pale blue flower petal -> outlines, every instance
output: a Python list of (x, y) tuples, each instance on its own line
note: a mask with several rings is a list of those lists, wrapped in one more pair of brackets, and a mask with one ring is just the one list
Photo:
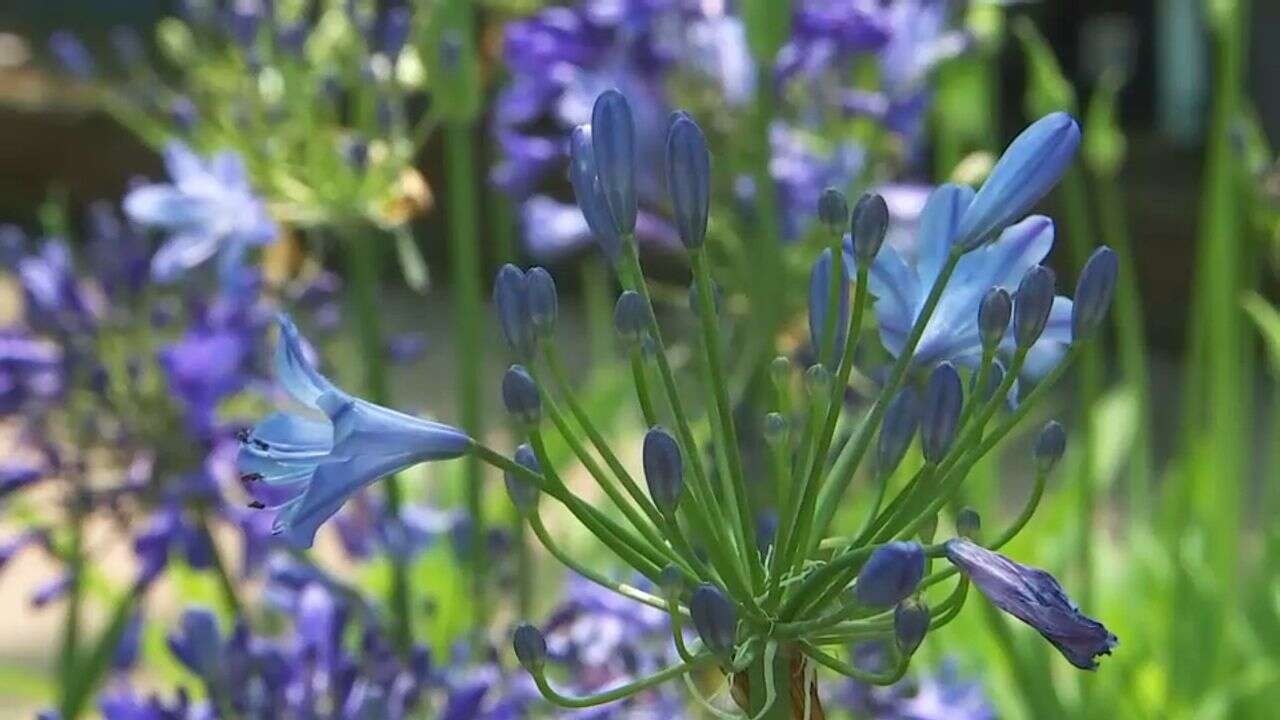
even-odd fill
[(295, 401), (319, 410), (318, 400), (322, 394), (337, 391), (336, 387), (323, 376), (308, 359), (303, 339), (291, 319), (281, 314), (277, 319), (280, 330), (280, 337), (275, 358), (275, 370), (278, 381)]

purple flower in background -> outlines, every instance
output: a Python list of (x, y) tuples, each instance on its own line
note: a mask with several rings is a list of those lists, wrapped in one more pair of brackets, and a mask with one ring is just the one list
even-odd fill
[(309, 547), (319, 526), (336, 512), (356, 492), (383, 477), (426, 461), (454, 458), (466, 453), (472, 441), (463, 432), (446, 425), (424, 420), (349, 396), (324, 378), (306, 356), (301, 335), (288, 317), (278, 318), (281, 334), (276, 355), (276, 378), (296, 403), (306, 406), (323, 419), (284, 413), (272, 414), (243, 436), (239, 467), (247, 490), (264, 506), (276, 511), (274, 530), (297, 547)]
[(254, 356), (265, 325), (252, 308), (221, 297), (209, 305), (198, 305), (193, 310), (191, 323), (182, 337), (160, 349), (157, 359), (172, 393), (182, 408), (190, 432), (197, 438), (209, 437), (214, 428), (216, 411), (220, 402), (244, 388), (250, 382)]
[(62, 348), (55, 343), (13, 331), (0, 331), (0, 416), (8, 416), (20, 411), (32, 404), (43, 405), (55, 400), (62, 392), (65, 381)]
[(96, 71), (96, 66), (93, 56), (80, 38), (73, 33), (65, 30), (60, 30), (51, 34), (48, 42), (49, 50), (64, 71), (82, 81), (93, 79)]
[(102, 313), (101, 305), (86, 290), (76, 276), (70, 247), (62, 239), (47, 239), (37, 251), (18, 260), (16, 270), (24, 292), (27, 321), (35, 329), (55, 333), (71, 333), (85, 331), (96, 325)]
[(253, 192), (242, 160), (234, 153), (224, 152), (204, 161), (183, 143), (172, 142), (166, 147), (164, 155), (171, 182), (164, 184), (147, 184), (132, 190), (124, 200), (124, 210), (132, 221), (164, 231), (169, 237), (151, 259), (152, 276), (160, 282), (172, 282), (183, 274), (217, 255), (220, 277), (227, 283), (236, 283), (244, 255), (250, 248), (267, 244), (277, 237), (278, 230), (265, 205)]
[(1097, 667), (1096, 657), (1110, 654), (1119, 641), (1099, 622), (1083, 614), (1066, 594), (1057, 580), (1046, 571), (1022, 565), (963, 538), (955, 538), (944, 544), (947, 557), (996, 606), (1034, 628), (1060, 651), (1070, 663), (1080, 669), (1091, 670)]
[[(831, 700), (834, 704), (847, 709), (859, 717), (874, 718), (878, 720), (993, 720), (997, 717), (994, 707), (984, 691), (980, 681), (961, 678), (954, 661), (944, 660), (935, 671), (905, 678), (891, 686), (872, 686), (856, 681), (845, 682)], [(868, 648), (863, 647), (854, 652), (859, 666), (864, 668), (868, 661), (875, 662), (868, 652)], [(883, 655), (876, 648), (871, 647), (869, 652)]]

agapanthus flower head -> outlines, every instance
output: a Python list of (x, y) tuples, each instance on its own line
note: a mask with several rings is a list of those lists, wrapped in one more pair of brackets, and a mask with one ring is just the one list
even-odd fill
[(1078, 668), (1089, 670), (1097, 668), (1097, 656), (1110, 654), (1118, 643), (1118, 639), (1099, 622), (1083, 614), (1066, 594), (1057, 580), (1046, 571), (1022, 565), (1000, 554), (986, 549), (966, 539), (956, 537), (945, 544), (946, 555), (983, 593), (996, 606), (1034, 628), (1058, 649), (1068, 661)]
[(222, 152), (207, 160), (202, 159), (183, 143), (173, 141), (165, 149), (164, 155), (171, 182), (143, 185), (131, 191), (124, 200), (125, 213), (136, 223), (164, 231), (169, 237), (152, 258), (152, 274), (160, 282), (169, 282), (215, 256), (219, 256), (219, 272), (224, 281), (230, 281), (241, 268), (241, 258), (251, 248), (267, 244), (278, 236), (278, 229), (265, 204), (253, 191), (243, 161), (234, 153)]
[[(982, 355), (982, 337), (978, 323), (980, 300), (994, 287), (1016, 288), (1027, 272), (1047, 256), (1054, 242), (1054, 223), (1044, 216), (1031, 216), (1004, 230), (998, 238), (962, 256), (912, 356), (916, 366), (930, 366), (946, 359), (971, 370), (978, 366)], [(876, 299), (875, 307), (883, 346), (895, 356), (901, 352), (909, 332), (924, 306), (929, 291), (948, 258), (958, 222), (974, 196), (971, 190), (957, 185), (942, 185), (931, 193), (920, 218), (916, 256), (909, 262), (891, 245), (884, 246), (871, 265), (869, 290)], [(1034, 379), (1046, 373), (1061, 357), (1070, 341), (1071, 300), (1050, 295), (1051, 305), (1043, 332), (1031, 346), (1022, 371)], [(1012, 323), (998, 346), (1001, 354), (1011, 354), (1016, 346)], [(846, 241), (846, 253), (851, 256), (852, 250)]]
[(275, 360), (277, 379), (294, 401), (312, 410), (320, 418), (275, 412), (244, 435), (238, 463), (246, 489), (262, 504), (276, 512), (274, 530), (297, 547), (309, 547), (319, 526), (336, 512), (355, 492), (386, 476), (423, 462), (457, 457), (468, 451), (471, 441), (466, 434), (450, 426), (410, 416), (348, 395), (325, 378), (308, 359), (300, 333), (289, 318), (281, 316), (278, 321), (281, 333)]

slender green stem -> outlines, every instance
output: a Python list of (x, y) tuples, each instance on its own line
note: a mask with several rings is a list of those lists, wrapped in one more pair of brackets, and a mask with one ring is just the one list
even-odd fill
[(598, 706), (626, 698), (686, 674), (703, 664), (707, 664), (714, 657), (709, 654), (694, 657), (694, 662), (683, 662), (643, 678), (602, 693), (584, 697), (569, 697), (558, 692), (552, 687), (542, 672), (531, 673), (535, 683), (544, 697), (554, 704), (566, 708), (578, 709)]
[(244, 617), (244, 607), (240, 600), (235, 583), (216, 543), (210, 529), (206, 510), (202, 508), (198, 510), (199, 531), (204, 537), (210, 551), (214, 573), (218, 581), (220, 590), (228, 610), (233, 616), (240, 618)]
[(1028, 705), (1033, 717), (1040, 719), (1051, 720), (1064, 717), (1064, 710), (1056, 692), (1046, 678), (1041, 679), (1030, 669), (1029, 664), (1015, 644), (1013, 635), (1006, 620), (990, 602), (982, 602), (983, 614), (989, 629), (996, 639), (1019, 691), (1018, 693)]
[(801, 641), (805, 654), (827, 668), (846, 676), (868, 684), (880, 686), (892, 685), (900, 680), (905, 674), (909, 664), (909, 657), (897, 654), (893, 668), (883, 673), (874, 673), (861, 670), (849, 663), (840, 660), (828, 654), (807, 641)]
[(84, 516), (78, 488), (73, 487), (69, 510), (67, 560), (69, 578), (68, 599), (58, 658), (58, 667), (60, 678), (59, 686), (63, 694), (61, 699), (64, 706), (68, 703), (68, 696), (76, 670), (84, 580), (83, 576), (84, 562), (83, 532)]
[(630, 363), (638, 401), (640, 405), (646, 427), (651, 428), (659, 424), (651, 396), (641, 349), (636, 347), (630, 353)]

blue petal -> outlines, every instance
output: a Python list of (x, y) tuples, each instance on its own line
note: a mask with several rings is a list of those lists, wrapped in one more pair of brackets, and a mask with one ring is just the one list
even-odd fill
[(173, 181), (180, 185), (193, 180), (203, 180), (208, 174), (203, 162), (188, 146), (180, 142), (172, 141), (165, 146), (163, 153), (163, 157), (168, 174)]
[(124, 212), (132, 221), (144, 225), (155, 226), (166, 229), (185, 229), (205, 224), (212, 214), (207, 200), (189, 195), (170, 184), (153, 184), (139, 187), (129, 192), (123, 203)]
[(288, 316), (281, 314), (276, 318), (280, 329), (280, 338), (275, 358), (275, 368), (278, 381), (295, 401), (319, 410), (318, 400), (324, 393), (341, 392), (322, 375), (309, 360), (303, 345), (303, 339), (295, 325)]
[(1049, 373), (1062, 359), (1071, 343), (1071, 321), (1073, 301), (1065, 297), (1060, 296), (1055, 298), (1045, 330), (1028, 352), (1021, 374), (1032, 379), (1038, 379)]
[(954, 242), (967, 248), (983, 242), (1023, 215), (1057, 183), (1072, 161), (1080, 141), (1080, 129), (1074, 119), (1065, 113), (1058, 112), (1045, 116), (1023, 131), (1007, 148), (965, 214)]
[(151, 267), (151, 275), (157, 282), (166, 283), (174, 281), (187, 271), (205, 262), (215, 254), (219, 247), (219, 239), (215, 236), (204, 233), (193, 232), (174, 235), (160, 247), (152, 258)]
[(920, 215), (919, 228), (917, 271), (922, 291), (927, 293), (945, 263), (962, 216), (974, 199), (974, 191), (969, 187), (944, 183), (930, 194)]
[(471, 444), (470, 438), (460, 430), (444, 424), (425, 420), (361, 400), (352, 398), (340, 392), (322, 395), (318, 402), (334, 423), (334, 444), (332, 454), (336, 459), (373, 455), (405, 455), (415, 458), (415, 462), (456, 458), (466, 452)]
[[(900, 351), (916, 316), (921, 298), (920, 282), (915, 271), (904, 262), (894, 248), (884, 245), (876, 256), (869, 271), (868, 291), (877, 298), (875, 307), (883, 344), (894, 356)], [(846, 260), (850, 257), (846, 243)]]

